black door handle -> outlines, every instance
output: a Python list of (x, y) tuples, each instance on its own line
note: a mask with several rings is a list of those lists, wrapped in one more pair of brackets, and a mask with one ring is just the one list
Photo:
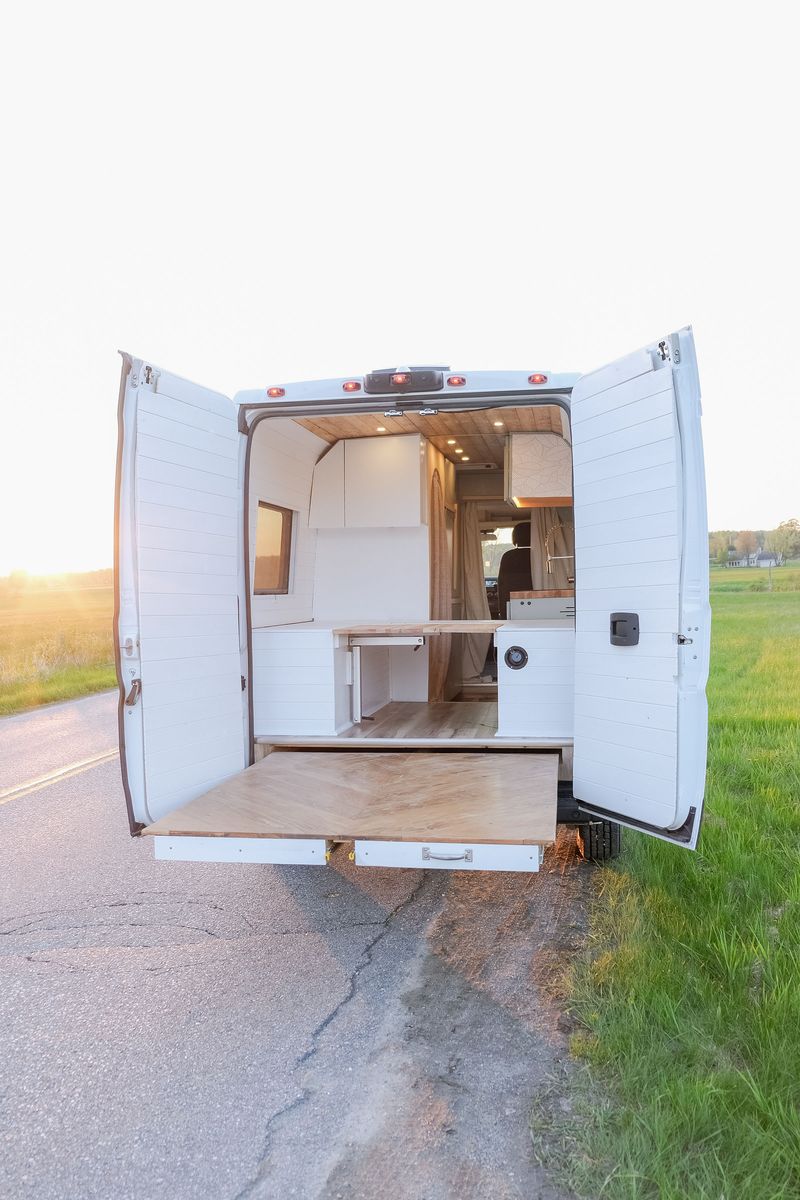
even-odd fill
[(616, 612), (610, 614), (610, 643), (615, 646), (636, 646), (639, 642), (639, 619), (637, 613)]

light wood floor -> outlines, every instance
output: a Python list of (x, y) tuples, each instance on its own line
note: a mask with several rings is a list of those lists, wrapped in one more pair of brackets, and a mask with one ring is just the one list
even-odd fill
[(363, 738), (367, 740), (384, 738), (401, 739), (406, 738), (480, 740), (495, 738), (498, 725), (498, 707), (496, 702), (410, 702), (396, 701), (390, 703), (341, 734), (341, 739)]
[(343, 745), (395, 746), (399, 743), (408, 748), (501, 748), (560, 748), (566, 739), (500, 738), (496, 737), (498, 722), (497, 701), (477, 701), (427, 702), (393, 701), (379, 710), (372, 716), (336, 735), (325, 736), (305, 735), (257, 735), (258, 742), (270, 745), (332, 747)]
[(461, 753), (296, 751), (279, 750), (144, 830), (145, 834), (174, 836), (297, 837), (350, 841), (357, 839), (488, 844), (547, 844), (555, 840), (558, 758), (556, 753), (465, 754)]

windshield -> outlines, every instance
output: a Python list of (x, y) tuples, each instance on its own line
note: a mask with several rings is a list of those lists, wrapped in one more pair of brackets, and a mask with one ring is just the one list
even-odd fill
[(504, 554), (513, 547), (512, 538), (513, 526), (509, 525), (482, 532), (482, 556), (485, 581), (497, 579), (500, 562)]

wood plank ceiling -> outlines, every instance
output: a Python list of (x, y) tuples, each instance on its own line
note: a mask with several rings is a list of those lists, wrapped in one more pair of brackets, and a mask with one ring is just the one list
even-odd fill
[[(395, 434), (420, 432), (452, 462), (468, 461), (470, 465), (492, 463), (499, 468), (503, 467), (505, 436), (512, 432), (549, 432), (563, 435), (566, 421), (563, 410), (556, 406), (523, 406), (486, 409), (478, 411), (440, 412), (430, 417), (407, 411), (400, 417), (386, 417), (382, 412), (295, 419), (299, 424), (331, 444), (342, 439), (384, 436)], [(455, 453), (459, 448), (464, 454)]]

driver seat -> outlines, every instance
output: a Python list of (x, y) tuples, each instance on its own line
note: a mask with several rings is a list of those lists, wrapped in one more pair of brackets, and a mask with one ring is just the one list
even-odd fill
[(498, 602), (500, 619), (505, 620), (507, 615), (507, 605), (511, 591), (526, 591), (532, 589), (531, 553), (531, 525), (529, 521), (515, 525), (512, 534), (513, 548), (505, 552), (501, 558), (498, 573)]

